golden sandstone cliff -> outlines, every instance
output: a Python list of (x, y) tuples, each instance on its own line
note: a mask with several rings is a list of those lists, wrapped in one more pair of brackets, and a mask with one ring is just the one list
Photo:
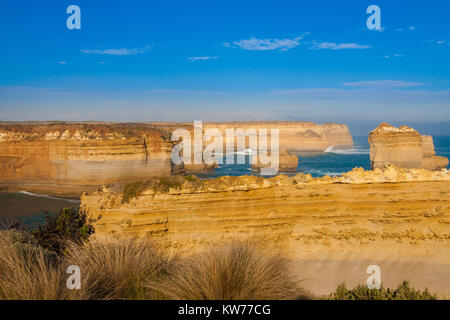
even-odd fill
[(386, 123), (383, 123), (374, 130), (370, 132), (369, 136), (370, 150), (370, 159), (372, 168), (381, 168), (387, 163), (391, 163), (404, 168), (422, 168), (430, 170), (438, 170), (447, 167), (449, 162), (446, 157), (436, 156), (434, 148), (433, 139), (431, 136), (423, 135), (408, 126), (402, 126), (397, 128)]
[[(172, 148), (175, 142), (170, 141), (172, 132), (178, 128), (185, 128), (192, 131), (193, 123), (142, 123), (138, 124), (114, 123), (92, 123), (0, 123), (0, 188), (12, 191), (21, 190), (67, 196), (79, 196), (84, 191), (90, 191), (103, 184), (121, 182), (126, 182), (145, 179), (151, 176), (160, 176), (169, 175), (174, 172), (181, 172), (186, 168), (174, 168), (171, 159)], [(352, 148), (353, 141), (346, 125), (330, 124), (321, 125), (309, 122), (238, 122), (234, 123), (205, 123), (203, 130), (210, 128), (217, 128), (225, 134), (226, 129), (269, 129), (280, 129), (280, 149), (296, 151), (322, 151), (331, 145), (336, 148)], [(209, 167), (201, 164), (193, 166), (192, 171), (201, 171)], [(292, 156), (290, 162), (292, 167)]]
[(379, 264), (383, 271), (383, 284), (394, 286), (406, 278), (419, 288), (427, 286), (436, 292), (450, 295), (450, 280), (448, 276), (450, 269), (450, 172), (446, 169), (439, 171), (429, 171), (421, 169), (402, 169), (389, 165), (382, 169), (368, 171), (358, 168), (337, 177), (314, 178), (301, 173), (291, 177), (283, 175), (267, 178), (251, 176), (231, 177), (227, 176), (209, 180), (199, 180), (193, 177), (171, 177), (179, 180), (149, 180), (137, 185), (136, 197), (128, 197), (127, 186), (121, 185), (104, 186), (101, 190), (82, 196), (81, 207), (94, 217), (103, 216), (96, 224), (97, 238), (113, 235), (149, 237), (163, 241), (167, 245), (189, 253), (220, 241), (235, 239), (252, 239), (280, 249), (292, 262), (293, 272), (301, 279), (305, 279), (304, 286), (316, 293), (327, 293), (344, 280), (350, 285), (365, 282), (367, 265)]
[(13, 124), (0, 126), (0, 186), (12, 190), (23, 190), (70, 196), (80, 195), (83, 191), (94, 190), (96, 186), (106, 183), (143, 179), (152, 175), (166, 175), (171, 173), (171, 163), (170, 159), (172, 144), (168, 138), (164, 136), (164, 132), (146, 125), (124, 124), (85, 124), (58, 123), (46, 124)]
[[(205, 235), (208, 241), (215, 237), (223, 237), (225, 234), (263, 230), (273, 233), (286, 233), (282, 226), (288, 221), (290, 225), (303, 222), (299, 218), (305, 211), (317, 210), (314, 216), (322, 215), (324, 220), (329, 214), (331, 218), (344, 217), (351, 221), (358, 218), (358, 213), (354, 216), (335, 214), (359, 204), (364, 210), (363, 216), (370, 216), (375, 212), (380, 212), (380, 204), (389, 206), (394, 205), (393, 210), (406, 210), (409, 202), (401, 198), (422, 198), (415, 195), (406, 196), (408, 185), (424, 186), (423, 192), (434, 184), (433, 190), (439, 190), (438, 185), (443, 188), (432, 201), (440, 202), (440, 198), (447, 200), (447, 192), (450, 187), (450, 171), (446, 169), (439, 171), (429, 171), (422, 169), (402, 169), (388, 164), (384, 169), (366, 171), (361, 168), (356, 168), (340, 176), (315, 178), (308, 174), (299, 173), (291, 178), (282, 174), (269, 179), (255, 176), (225, 176), (213, 179), (200, 180), (194, 176), (162, 178), (152, 178), (138, 183), (137, 197), (126, 198), (125, 192), (127, 185), (119, 184), (104, 186), (95, 192), (82, 195), (82, 207), (95, 216), (101, 214), (103, 218), (98, 222), (97, 229), (100, 234), (115, 233), (124, 235), (144, 237), (156, 234), (182, 239), (182, 244), (190, 238), (196, 242)], [(440, 215), (439, 223), (449, 231), (450, 216)], [(444, 203), (438, 211), (447, 212), (450, 207), (446, 207)], [(201, 237), (190, 237), (191, 232), (200, 233)], [(358, 197), (358, 193), (362, 194), (371, 196), (363, 198)], [(269, 228), (270, 225), (278, 225), (282, 228)], [(209, 230), (223, 231), (209, 234)], [(240, 227), (233, 231), (233, 227)]]
[[(336, 124), (330, 123), (318, 124), (313, 122), (297, 121), (251, 121), (247, 122), (206, 122), (202, 124), (202, 130), (217, 129), (226, 137), (226, 130), (242, 130), (246, 133), (250, 130), (254, 130), (267, 129), (270, 138), (271, 130), (279, 129), (279, 142), (280, 150), (285, 150), (292, 153), (309, 152), (322, 152), (331, 146), (335, 149), (349, 149), (353, 148), (353, 139), (347, 126), (343, 124)], [(157, 128), (163, 128), (172, 132), (178, 128), (185, 128), (190, 131), (193, 131), (193, 124), (184, 122), (148, 122)], [(226, 139), (224, 139), (224, 148), (225, 150)], [(246, 146), (248, 147), (248, 138)], [(246, 136), (252, 136), (251, 134)]]
[[(268, 147), (270, 151), (272, 134), (274, 130), (278, 130), (279, 151), (279, 171), (297, 171), (298, 161), (297, 155), (306, 152), (322, 152), (330, 147), (337, 149), (349, 149), (353, 148), (353, 139), (346, 125), (329, 123), (321, 124), (317, 124), (312, 122), (290, 121), (264, 121), (260, 122), (256, 121), (251, 122), (222, 122), (224, 123), (210, 122), (202, 123), (200, 131), (204, 133), (209, 130), (216, 130), (223, 136), (223, 143), (222, 150), (224, 155), (229, 151), (226, 146), (230, 145), (234, 146), (233, 151), (243, 152), (245, 148), (256, 151), (261, 140), (258, 136), (262, 130), (267, 132)], [(192, 139), (194, 136), (194, 126), (189, 123), (178, 123), (167, 122), (163, 123), (150, 123), (156, 127), (170, 128), (173, 132), (177, 129), (181, 128), (189, 131)], [(184, 164), (184, 169), (190, 173), (198, 173), (216, 168), (217, 164)], [(262, 164), (257, 155), (257, 160), (252, 166), (254, 170), (270, 167), (271, 164)], [(238, 150), (239, 140), (241, 137), (244, 141), (242, 150)], [(214, 140), (206, 141), (202, 140), (204, 146)], [(193, 158), (195, 153), (192, 144), (191, 157)], [(230, 130), (233, 134), (229, 135)]]
[[(192, 129), (192, 124), (180, 123), (108, 124), (104, 123), (46, 123), (42, 124), (0, 124), (0, 185), (9, 190), (23, 190), (65, 195), (86, 192), (81, 198), (81, 207), (94, 217), (103, 216), (96, 224), (96, 238), (112, 236), (150, 237), (188, 254), (220, 241), (238, 239), (251, 239), (279, 249), (292, 263), (292, 273), (308, 289), (317, 294), (329, 293), (343, 280), (350, 286), (366, 282), (366, 267), (373, 264), (381, 266), (383, 283), (387, 287), (397, 286), (402, 279), (409, 279), (416, 288), (427, 288), (450, 298), (450, 172), (446, 169), (430, 171), (413, 167), (438, 169), (444, 165), (435, 155), (432, 138), (407, 127), (398, 128), (382, 125), (370, 135), (372, 165), (376, 169), (368, 171), (358, 168), (337, 177), (316, 178), (300, 173), (292, 177), (281, 175), (270, 178), (251, 176), (228, 177), (201, 180), (193, 176), (173, 175), (171, 132), (178, 128)], [(278, 128), (280, 132), (280, 166), (295, 167), (296, 159), (292, 155), (300, 152), (323, 151), (330, 146), (336, 149), (353, 147), (353, 143), (347, 128), (342, 125), (320, 125), (303, 122), (248, 123), (204, 124), (203, 130), (217, 124), (221, 132), (227, 128)], [(389, 160), (407, 169), (387, 164)]]

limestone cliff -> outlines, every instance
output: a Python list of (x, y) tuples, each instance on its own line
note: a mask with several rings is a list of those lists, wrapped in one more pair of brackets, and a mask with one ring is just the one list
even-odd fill
[[(226, 130), (240, 130), (248, 137), (255, 136), (250, 132), (254, 129), (257, 133), (259, 129), (267, 129), (269, 138), (271, 130), (279, 129), (279, 149), (295, 153), (302, 152), (322, 152), (331, 146), (335, 149), (349, 149), (353, 148), (353, 140), (351, 135), (347, 126), (343, 124), (333, 124), (331, 123), (319, 124), (311, 122), (297, 121), (255, 121), (251, 122), (207, 122), (203, 123), (203, 131), (210, 129), (218, 129), (226, 138)], [(173, 132), (176, 128), (184, 128), (192, 132), (193, 128), (192, 123), (156, 122), (151, 124), (157, 127), (171, 128)], [(247, 138), (245, 148), (249, 147), (248, 138)], [(225, 151), (226, 140), (224, 138), (224, 149)], [(236, 140), (234, 140), (234, 145), (236, 145)]]
[(191, 177), (185, 180), (144, 182), (136, 197), (124, 202), (123, 185), (108, 186), (82, 197), (82, 207), (94, 216), (102, 215), (102, 219), (96, 224), (96, 237), (101, 238), (109, 235), (150, 237), (188, 254), (230, 239), (252, 239), (264, 244), (278, 247), (292, 263), (293, 276), (298, 276), (305, 288), (314, 290), (318, 293), (328, 293), (344, 280), (350, 286), (367, 280), (366, 268), (373, 263), (382, 267), (383, 284), (394, 287), (403, 279), (411, 280), (415, 287), (427, 287), (434, 291), (449, 295), (450, 280), (446, 275), (450, 269), (450, 174), (449, 170), (431, 171), (420, 169), (401, 169), (391, 165), (374, 171), (355, 169), (339, 177), (313, 178), (309, 175), (299, 174), (293, 177), (281, 175), (271, 178), (264, 178), (252, 176), (225, 177), (209, 180), (197, 180)]
[[(159, 176), (186, 171), (195, 172), (214, 169), (215, 165), (193, 164), (174, 165), (171, 161), (172, 148), (175, 142), (171, 142), (171, 134), (175, 129), (184, 128), (192, 132), (192, 123), (145, 123), (137, 124), (115, 123), (79, 123), (44, 122), (40, 123), (0, 123), (0, 189), (11, 191), (23, 190), (65, 196), (79, 196), (84, 191), (90, 191), (103, 184), (146, 179), (151, 176)], [(280, 129), (280, 148), (296, 151), (306, 151), (311, 150), (322, 151), (330, 145), (336, 148), (353, 147), (352, 137), (345, 125), (326, 124), (320, 125), (308, 122), (240, 122), (238, 123), (206, 123), (203, 129), (217, 128), (225, 135), (227, 129), (269, 129)]]
[(418, 132), (410, 127), (404, 126), (397, 128), (386, 123), (385, 122), (369, 133), (370, 152), (371, 168), (381, 168), (387, 163), (391, 163), (404, 168), (422, 168), (430, 170), (437, 170), (448, 167), (448, 159), (440, 156), (436, 156), (434, 148), (433, 140), (431, 136), (422, 135)]
[[(97, 226), (97, 233), (102, 234), (115, 233), (131, 236), (165, 235), (170, 239), (179, 239), (181, 244), (191, 238), (209, 240), (220, 237), (261, 231), (271, 236), (291, 234), (293, 228), (301, 228), (302, 232), (314, 234), (318, 222), (339, 217), (346, 221), (357, 221), (359, 216), (369, 220), (358, 226), (371, 229), (376, 226), (369, 223), (370, 219), (375, 219), (384, 215), (395, 217), (399, 210), (408, 212), (409, 205), (414, 207), (415, 216), (428, 212), (429, 208), (439, 205), (441, 213), (445, 211), (445, 216), (439, 215), (441, 223), (434, 221), (436, 228), (445, 230), (446, 237), (450, 236), (450, 229), (446, 223), (450, 223), (450, 214), (445, 201), (450, 201), (450, 171), (446, 169), (439, 171), (429, 171), (422, 169), (401, 169), (389, 164), (383, 169), (368, 171), (358, 168), (344, 174), (340, 177), (326, 177), (316, 178), (300, 173), (292, 177), (281, 175), (270, 178), (251, 176), (230, 177), (226, 176), (214, 179), (201, 180), (194, 178), (173, 177), (174, 181), (164, 180), (143, 181), (137, 198), (124, 200), (124, 185), (111, 185), (95, 192), (82, 195), (82, 207), (94, 216), (100, 215), (104, 216)], [(348, 229), (336, 219), (337, 224), (328, 226), (334, 229)], [(382, 237), (381, 229), (374, 228), (372, 237)], [(437, 192), (436, 196), (431, 197), (426, 194), (432, 191)], [(417, 188), (418, 194), (411, 193), (408, 189)], [(305, 225), (308, 214), (312, 215), (308, 218), (310, 225)], [(353, 229), (355, 222), (347, 224)], [(396, 231), (401, 233), (401, 223)], [(426, 219), (427, 223), (434, 220)]]
[[(285, 150), (281, 150), (279, 153), (279, 163), (278, 165), (279, 171), (284, 172), (293, 172), (297, 171), (298, 163), (298, 157)], [(256, 154), (257, 159), (255, 164), (252, 164), (252, 169), (258, 171), (262, 168), (269, 168), (271, 164), (266, 164), (262, 163), (257, 155)]]
[(82, 192), (94, 189), (100, 185), (106, 183), (144, 179), (152, 175), (166, 175), (171, 173), (171, 156), (172, 144), (164, 131), (145, 125), (128, 124), (74, 123), (51, 123), (47, 124), (13, 124), (0, 126), (0, 185), (11, 191), (16, 190), (23, 190), (48, 193), (69, 196), (79, 196)]

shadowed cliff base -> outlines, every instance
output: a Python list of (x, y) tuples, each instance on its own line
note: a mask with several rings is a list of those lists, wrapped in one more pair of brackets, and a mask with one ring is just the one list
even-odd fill
[[(119, 299), (144, 299), (241, 300), (320, 299), (403, 299), (419, 300), (439, 298), (427, 290), (416, 290), (407, 283), (403, 283), (395, 290), (368, 290), (364, 285), (349, 291), (343, 284), (331, 289), (327, 295), (314, 295), (302, 289), (304, 282), (293, 276), (289, 261), (278, 253), (277, 249), (262, 246), (254, 241), (244, 241), (222, 242), (221, 244), (188, 256), (178, 256), (178, 252), (160, 242), (148, 239), (139, 239), (109, 238), (100, 242), (95, 240), (82, 243), (67, 242), (64, 252), (57, 253), (35, 242), (32, 234), (12, 230), (0, 231), (0, 299), (102, 300)], [(77, 265), (82, 273), (80, 290), (68, 290), (66, 268), (70, 265)]]
[[(90, 192), (103, 184), (141, 180), (154, 176), (165, 176), (178, 173), (179, 169), (171, 161), (173, 147), (180, 141), (171, 142), (171, 135), (177, 129), (184, 129), (192, 134), (194, 127), (192, 123), (144, 123), (48, 122), (38, 123), (0, 123), (0, 188), (13, 192), (22, 190), (68, 197), (80, 196), (84, 192)], [(346, 126), (339, 124), (317, 124), (310, 122), (267, 122), (204, 123), (202, 132), (214, 128), (226, 136), (226, 130), (267, 130), (278, 129), (280, 150), (284, 152), (316, 151), (321, 152), (330, 147), (338, 149), (353, 148), (353, 140)], [(287, 157), (286, 167), (292, 168), (296, 166), (292, 157)], [(204, 166), (199, 163), (200, 169)]]
[[(385, 279), (390, 286), (396, 286), (402, 273), (408, 274), (412, 284), (421, 288), (428, 286), (434, 291), (448, 296), (450, 285), (445, 275), (450, 266), (450, 172), (446, 169), (438, 171), (429, 171), (422, 169), (403, 169), (389, 165), (384, 168), (371, 171), (355, 169), (338, 177), (313, 178), (309, 175), (299, 174), (292, 177), (281, 175), (271, 178), (249, 176), (227, 177), (205, 180), (190, 179), (164, 183), (162, 189), (160, 179), (140, 183), (137, 192), (123, 200), (124, 185), (111, 186), (82, 197), (81, 207), (94, 217), (102, 214), (102, 219), (96, 223), (97, 238), (113, 235), (129, 237), (159, 238), (173, 248), (179, 248), (186, 254), (194, 253), (206, 246), (230, 240), (253, 238), (262, 243), (277, 246), (286, 258), (294, 262), (293, 275), (305, 278), (320, 280), (313, 283), (305, 279), (306, 288), (317, 294), (324, 294), (344, 280), (351, 285), (355, 285), (362, 279), (367, 279), (365, 268), (370, 264), (384, 265)], [(317, 279), (317, 274), (321, 272), (327, 280)], [(356, 268), (360, 271), (348, 273)]]

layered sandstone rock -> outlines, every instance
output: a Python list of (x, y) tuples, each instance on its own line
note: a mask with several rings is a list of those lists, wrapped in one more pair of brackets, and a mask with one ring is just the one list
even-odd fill
[(403, 279), (409, 279), (415, 287), (427, 287), (436, 292), (450, 293), (450, 279), (444, 276), (450, 267), (450, 174), (449, 170), (429, 171), (421, 169), (401, 169), (391, 165), (374, 171), (355, 169), (339, 177), (313, 178), (309, 175), (299, 174), (293, 177), (282, 175), (271, 178), (264, 178), (252, 176), (228, 177), (200, 181), (190, 178), (174, 187), (159, 191), (153, 187), (144, 188), (138, 197), (124, 203), (122, 191), (124, 187), (119, 185), (105, 187), (101, 190), (83, 196), (81, 206), (93, 216), (103, 215), (96, 225), (96, 237), (101, 239), (110, 235), (135, 237), (150, 237), (187, 254), (201, 250), (205, 246), (214, 246), (229, 240), (242, 239), (256, 240), (261, 244), (278, 248), (291, 262), (293, 275), (302, 280), (302, 286), (321, 294), (329, 292), (344, 281), (350, 286), (367, 280), (366, 268), (373, 263), (382, 267), (383, 285), (396, 286)]
[[(197, 130), (204, 136), (196, 142), (201, 144), (200, 153), (216, 139), (206, 139), (204, 133), (208, 131), (215, 132), (221, 135), (221, 145), (213, 149), (221, 156), (229, 157), (230, 153), (237, 152), (242, 154), (248, 150), (258, 158), (252, 166), (255, 170), (277, 167), (271, 162), (260, 161), (257, 155), (259, 151), (264, 150), (270, 155), (272, 148), (276, 147), (279, 151), (278, 171), (296, 171), (298, 164), (297, 154), (308, 152), (322, 152), (331, 147), (335, 149), (353, 149), (353, 139), (346, 125), (325, 123), (319, 124), (308, 122), (294, 121), (290, 122), (284, 121), (256, 122), (239, 122), (203, 123), (197, 126)], [(195, 154), (200, 152), (195, 150), (195, 141), (194, 125), (190, 123), (165, 123), (150, 123), (154, 126), (168, 128), (173, 132), (177, 129), (183, 129), (189, 132), (189, 137), (191, 149), (191, 164), (183, 164), (187, 172), (200, 173), (206, 171), (210, 171), (216, 168), (221, 159), (214, 164), (194, 163)], [(272, 146), (272, 137), (276, 130), (278, 135), (278, 146)]]
[(381, 168), (387, 163), (391, 163), (404, 168), (423, 168), (429, 170), (439, 170), (448, 166), (448, 159), (440, 156), (436, 156), (434, 148), (433, 140), (431, 136), (422, 135), (418, 132), (410, 127), (404, 126), (397, 128), (386, 123), (384, 123), (369, 133), (370, 152), (371, 168)]
[[(189, 164), (180, 163), (175, 165), (171, 160), (173, 146), (176, 142), (171, 142), (171, 135), (177, 129), (186, 129), (194, 139), (192, 123), (153, 123), (131, 124), (95, 123), (47, 123), (0, 123), (0, 188), (12, 191), (21, 190), (67, 196), (79, 196), (84, 191), (92, 190), (105, 183), (124, 182), (145, 179), (151, 176), (169, 175), (173, 173), (212, 171), (218, 164), (193, 163)], [(244, 136), (253, 130), (267, 130), (270, 138), (271, 130), (279, 129), (280, 149), (296, 151), (322, 151), (331, 145), (336, 148), (351, 148), (353, 144), (352, 137), (345, 125), (326, 124), (322, 125), (306, 122), (238, 122), (234, 123), (206, 123), (200, 132), (201, 136), (208, 129), (217, 129), (225, 138), (227, 129), (234, 131), (242, 128)], [(293, 168), (294, 157), (282, 157), (281, 162)], [(226, 153), (226, 138), (222, 152)], [(203, 153), (204, 146), (197, 151)], [(205, 137), (199, 137), (202, 142)]]
[[(297, 171), (298, 163), (298, 157), (285, 150), (283, 150), (279, 152), (279, 154), (278, 171), (287, 172), (293, 172)], [(258, 171), (262, 169), (263, 168), (270, 168), (272, 164), (268, 161), (264, 161), (264, 163), (262, 162), (258, 156), (259, 155), (255, 155), (256, 159), (257, 157), (256, 163), (252, 164), (252, 169)]]
[[(429, 171), (422, 169), (404, 169), (389, 165), (382, 169), (376, 169), (372, 171), (366, 171), (361, 168), (357, 168), (338, 177), (328, 177), (314, 178), (310, 175), (300, 173), (292, 177), (281, 175), (270, 178), (251, 176), (225, 176), (214, 179), (201, 180), (197, 179), (187, 179), (170, 184), (163, 192), (154, 188), (154, 183), (143, 188), (139, 196), (128, 203), (123, 202), (123, 185), (112, 185), (82, 196), (82, 207), (94, 216), (99, 215), (104, 216), (97, 226), (98, 233), (105, 234), (112, 232), (132, 236), (146, 236), (155, 232), (173, 236), (177, 238), (188, 236), (190, 227), (198, 223), (196, 232), (209, 233), (209, 229), (217, 227), (221, 231), (229, 230), (220, 223), (225, 222), (247, 231), (261, 223), (268, 223), (267, 217), (258, 222), (263, 212), (281, 212), (286, 209), (286, 202), (294, 207), (287, 210), (292, 213), (298, 208), (310, 206), (320, 208), (337, 206), (336, 201), (342, 203), (345, 212), (345, 203), (360, 203), (380, 199), (387, 202), (392, 202), (387, 194), (396, 194), (401, 182), (409, 182), (411, 186), (427, 185), (432, 182), (444, 188), (436, 201), (449, 198), (444, 192), (450, 191), (450, 171), (446, 169), (439, 171)], [(369, 193), (372, 188), (375, 199), (367, 195), (362, 198), (343, 190), (365, 190)], [(240, 216), (244, 211), (249, 220), (241, 225)], [(296, 218), (279, 214), (277, 219), (287, 220)], [(377, 206), (367, 203), (370, 210), (378, 211)], [(185, 229), (179, 224), (179, 219), (185, 219)], [(173, 221), (174, 231), (170, 227), (166, 221)], [(418, 195), (417, 201), (428, 200)], [(315, 191), (320, 191), (324, 195), (316, 196)], [(328, 196), (326, 190), (334, 190)], [(370, 212), (365, 211), (364, 215), (370, 216)], [(364, 185), (367, 187), (354, 187), (357, 185)], [(201, 236), (207, 238), (207, 233)], [(221, 216), (222, 212), (227, 218)], [(235, 215), (235, 210), (240, 215)]]
[[(251, 122), (206, 122), (202, 124), (202, 130), (217, 129), (221, 132), (224, 138), (223, 143), (224, 154), (226, 150), (226, 143), (227, 129), (236, 132), (241, 129), (242, 136), (246, 137), (245, 148), (250, 148), (249, 140), (256, 135), (260, 134), (260, 130), (267, 130), (269, 145), (272, 130), (279, 130), (279, 149), (288, 151), (293, 153), (304, 152), (322, 152), (331, 146), (335, 149), (349, 149), (353, 148), (353, 140), (351, 135), (347, 126), (343, 124), (331, 124), (333, 123), (317, 124), (312, 122), (296, 121), (255, 121)], [(155, 126), (160, 127), (169, 128), (173, 131), (178, 128), (189, 130), (193, 140), (193, 127), (192, 123), (185, 123), (163, 122), (161, 123), (150, 123)], [(230, 138), (229, 141), (232, 145), (237, 146), (237, 138)]]
[(106, 183), (130, 181), (144, 179), (153, 175), (168, 175), (172, 172), (171, 157), (172, 144), (161, 130), (152, 128), (147, 125), (121, 124), (102, 124), (98, 123), (88, 124), (54, 123), (50, 124), (16, 124), (0, 126), (0, 184), (10, 190), (23, 190), (69, 196), (79, 196), (82, 192), (94, 189), (100, 185)]

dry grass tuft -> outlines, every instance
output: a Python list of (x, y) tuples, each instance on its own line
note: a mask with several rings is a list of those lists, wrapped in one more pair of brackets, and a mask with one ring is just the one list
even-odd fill
[[(168, 250), (149, 240), (139, 239), (115, 238), (99, 241), (92, 241), (83, 244), (71, 243), (67, 246), (62, 257), (37, 245), (28, 233), (9, 230), (0, 232), (0, 299), (50, 299), (54, 300), (71, 299), (207, 299), (295, 299), (302, 293), (290, 276), (287, 261), (281, 257), (248, 242), (234, 242), (217, 246), (210, 250), (180, 260)], [(72, 264), (81, 267), (81, 290), (69, 290), (65, 284), (69, 276), (66, 272), (67, 267)]]
[(150, 281), (148, 287), (158, 290), (164, 298), (180, 300), (236, 300), (247, 299), (252, 300), (287, 299), (304, 298), (303, 293), (291, 279), (288, 269), (288, 262), (280, 256), (259, 248), (255, 244), (248, 242), (232, 242), (219, 247), (215, 247), (203, 253), (197, 254), (186, 260), (181, 261), (175, 265), (171, 273), (157, 281)]
[(58, 258), (53, 254), (40, 247), (33, 245), (29, 239), (24, 239), (24, 234), (13, 230), (0, 232), (0, 299), (43, 300), (67, 299), (70, 293), (67, 289), (66, 284), (67, 275), (59, 263)]
[(82, 246), (74, 244), (69, 246), (67, 257), (68, 263), (78, 265), (82, 271), (82, 288), (78, 292), (80, 299), (155, 299), (159, 296), (150, 288), (146, 287), (145, 283), (167, 274), (174, 258), (151, 241), (139, 239), (118, 239), (112, 238), (101, 242), (93, 241)]

